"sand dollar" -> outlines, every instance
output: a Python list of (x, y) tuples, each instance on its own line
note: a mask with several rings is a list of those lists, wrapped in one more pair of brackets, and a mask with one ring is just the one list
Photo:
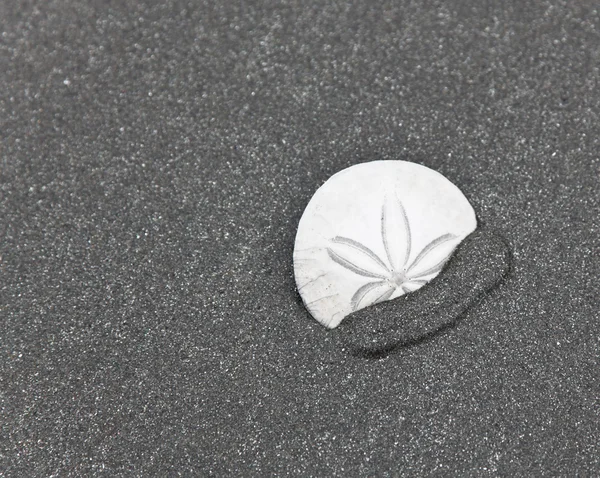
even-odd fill
[(375, 161), (352, 166), (335, 174), (318, 189), (305, 209), (299, 224), (294, 247), (294, 271), (298, 290), (307, 309), (315, 319), (328, 328), (335, 328), (348, 314), (381, 301), (394, 299), (422, 287), (439, 273), (455, 248), (477, 225), (474, 210), (460, 190), (441, 174), (424, 166), (404, 161)]

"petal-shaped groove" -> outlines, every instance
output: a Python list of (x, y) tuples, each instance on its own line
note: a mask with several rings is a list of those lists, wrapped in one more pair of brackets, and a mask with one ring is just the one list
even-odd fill
[(439, 262), (433, 266), (425, 270), (417, 271), (413, 272), (409, 278), (409, 281), (413, 282), (416, 279), (430, 275), (438, 272), (442, 269), (449, 258), (449, 256), (446, 256)]
[(379, 270), (383, 273), (389, 273), (389, 269), (380, 257), (370, 249), (359, 242), (351, 239), (339, 236), (337, 236), (330, 240), (333, 243), (348, 247), (359, 253), (359, 255), (371, 261), (376, 270)]
[(437, 272), (441, 269), (456, 247), (455, 237), (449, 238), (445, 235), (433, 241), (426, 246), (407, 270), (407, 276), (413, 279), (423, 277)]
[(345, 268), (359, 275), (372, 278), (384, 279), (387, 277), (383, 274), (379, 273), (370, 271), (356, 264), (352, 261), (342, 256), (330, 248), (327, 248), (328, 255), (332, 260)]
[(404, 207), (398, 197), (394, 195), (392, 200), (385, 199), (382, 207), (381, 218), (381, 233), (387, 257), (391, 267), (395, 271), (399, 271), (404, 270), (411, 251), (411, 231), (407, 215)]
[(423, 280), (410, 280), (402, 284), (402, 290), (406, 293), (414, 292), (414, 291), (427, 283), (429, 281)]
[(416, 287), (424, 285), (428, 283), (428, 281), (426, 280), (420, 280), (414, 279), (416, 280), (409, 280), (406, 284), (409, 286), (414, 286)]
[(390, 285), (388, 285), (388, 290), (378, 297), (377, 297), (373, 303), (377, 303), (385, 301), (389, 299), (394, 292), (395, 288), (394, 286)]
[(441, 236), (427, 244), (417, 256), (412, 263), (407, 269), (407, 272), (410, 272), (413, 268), (417, 266), (424, 257), (428, 255), (432, 250), (445, 243), (456, 238), (457, 237), (453, 234), (448, 233)]
[(352, 310), (355, 311), (360, 307), (361, 303), (365, 297), (368, 293), (387, 284), (387, 281), (376, 281), (374, 282), (370, 282), (360, 287), (351, 298), (351, 302)]

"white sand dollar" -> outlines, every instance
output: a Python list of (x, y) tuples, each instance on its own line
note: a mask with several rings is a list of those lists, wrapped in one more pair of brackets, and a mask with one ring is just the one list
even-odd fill
[(297, 287), (305, 305), (314, 318), (327, 328), (334, 328), (350, 313), (378, 302), (393, 299), (422, 287), (439, 273), (454, 249), (477, 225), (474, 210), (460, 190), (442, 175), (424, 166), (404, 161), (374, 161), (353, 166), (335, 174), (318, 189), (308, 204), (299, 223), (294, 250), (294, 269)]

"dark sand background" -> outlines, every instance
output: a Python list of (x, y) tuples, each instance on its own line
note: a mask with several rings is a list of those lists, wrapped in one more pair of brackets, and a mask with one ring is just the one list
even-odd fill
[[(600, 474), (600, 324), (598, 291), (600, 236), (600, 9), (596, 1), (423, 1), (83, 2), (63, 1), (0, 1), (0, 475), (10, 477), (85, 476), (592, 476)], [(513, 259), (511, 276), (462, 315), (456, 326), (430, 339), (377, 360), (353, 356), (306, 312), (295, 289), (291, 260), (296, 225), (311, 195), (330, 175), (350, 165), (376, 159), (404, 159), (438, 170), (463, 190), (481, 219), (507, 240)]]

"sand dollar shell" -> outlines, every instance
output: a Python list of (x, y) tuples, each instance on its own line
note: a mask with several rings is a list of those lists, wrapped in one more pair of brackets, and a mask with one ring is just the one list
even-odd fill
[(422, 287), (439, 273), (455, 247), (477, 227), (474, 210), (460, 190), (442, 175), (424, 166), (404, 161), (374, 161), (353, 166), (335, 174), (318, 189), (307, 206), (299, 223), (294, 250), (294, 269), (297, 286), (305, 306), (315, 319), (328, 328), (334, 328), (350, 313), (378, 302), (393, 299)]

